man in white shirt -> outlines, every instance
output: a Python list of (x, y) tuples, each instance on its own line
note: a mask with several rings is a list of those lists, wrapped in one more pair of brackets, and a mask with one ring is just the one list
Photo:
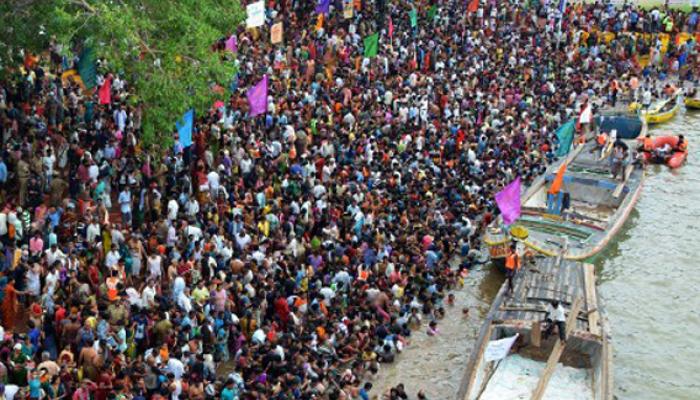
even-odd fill
[(131, 226), (131, 194), (127, 186), (125, 186), (119, 195), (118, 200), (120, 206), (120, 210), (122, 214), (122, 222), (127, 226)]
[(557, 326), (560, 340), (564, 343), (566, 343), (566, 318), (565, 311), (563, 307), (559, 302), (555, 300), (550, 303), (547, 307), (546, 321), (548, 324), (545, 333), (545, 340), (551, 335), (555, 326)]
[(167, 216), (169, 221), (173, 221), (177, 219), (177, 215), (179, 210), (179, 206), (177, 202), (174, 198), (172, 198), (168, 201), (167, 210)]
[(62, 264), (64, 263), (66, 258), (66, 254), (61, 251), (57, 246), (56, 244), (53, 244), (50, 249), (46, 252), (47, 262), (49, 266), (52, 266), (56, 261), (60, 261)]

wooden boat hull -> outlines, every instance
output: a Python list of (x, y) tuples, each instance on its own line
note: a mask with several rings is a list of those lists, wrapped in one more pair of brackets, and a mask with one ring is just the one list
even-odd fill
[[(629, 159), (624, 181), (611, 179), (609, 162), (605, 154), (599, 157), (595, 144), (590, 142), (572, 152), (567, 159), (568, 165), (563, 186), (570, 199), (570, 207), (557, 216), (549, 211), (547, 188), (555, 176), (560, 164), (551, 165), (545, 174), (537, 179), (521, 197), (522, 205), (522, 214), (516, 224), (524, 226), (528, 237), (516, 239), (524, 246), (538, 253), (552, 257), (562, 254), (565, 260), (579, 261), (586, 260), (604, 249), (621, 229), (640, 197), (643, 186), (644, 172), (642, 167), (632, 162), (632, 150), (636, 145), (636, 141), (626, 141), (630, 150)], [(513, 240), (510, 235), (499, 227), (499, 220), (495, 220), (484, 235), (484, 241), (492, 254), (493, 247)], [(646, 124), (639, 135), (643, 136), (646, 132)], [(504, 258), (506, 254), (498, 254)], [(494, 262), (495, 267), (501, 265)]]
[[(494, 377), (503, 366), (499, 361), (486, 361), (485, 356), (490, 341), (519, 335), (507, 358), (523, 357), (539, 363), (547, 361), (547, 365), (535, 390), (527, 395), (533, 394), (539, 390), (540, 395), (547, 392), (573, 390), (568, 387), (547, 387), (547, 382), (553, 382), (545, 375), (552, 372), (559, 362), (570, 368), (582, 369), (587, 373), (578, 375), (584, 379), (576, 383), (585, 385), (586, 393), (593, 400), (613, 400), (612, 348), (610, 342), (610, 334), (602, 305), (595, 289), (594, 265), (567, 261), (557, 258), (545, 258), (537, 261), (532, 267), (526, 265), (514, 279), (514, 292), (507, 295), (508, 284), (504, 282), (492, 304), (480, 331), (479, 336), (468, 361), (467, 370), (460, 384), (457, 398), (461, 400), (476, 400), (484, 397), (495, 398), (504, 381)], [(554, 300), (559, 301), (565, 308), (568, 320), (573, 321), (567, 328), (569, 332), (565, 347), (554, 337), (544, 338), (541, 331), (547, 304)], [(533, 388), (532, 381), (525, 383), (518, 380), (518, 385), (523, 384), (523, 390), (528, 391)], [(575, 308), (581, 313), (572, 314)]]

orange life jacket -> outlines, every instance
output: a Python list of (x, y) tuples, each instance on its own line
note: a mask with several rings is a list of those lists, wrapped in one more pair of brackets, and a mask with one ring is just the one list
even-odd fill
[(607, 142), (607, 134), (603, 133), (597, 136), (597, 143), (602, 146), (603, 145)]
[(517, 254), (516, 252), (512, 252), (506, 257), (506, 261), (505, 265), (507, 269), (512, 270), (517, 269), (519, 270), (521, 265), (520, 264), (520, 258)]
[(652, 151), (654, 146), (654, 142), (652, 138), (645, 138), (643, 142), (643, 149), (646, 151)]
[(684, 141), (678, 143), (678, 147), (679, 151), (683, 151), (683, 152), (687, 151), (687, 142), (686, 140), (682, 140)]

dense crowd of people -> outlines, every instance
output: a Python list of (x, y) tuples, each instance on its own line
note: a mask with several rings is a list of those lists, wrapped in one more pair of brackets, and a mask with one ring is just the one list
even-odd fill
[[(331, 1), (331, 11), (319, 24), (312, 2), (268, 1), (266, 25), (257, 30), (237, 30), (237, 54), (222, 52), (222, 62), (236, 62), (240, 71), (223, 106), (199, 111), (191, 146), (183, 149), (175, 134), (172, 147), (160, 152), (144, 151), (141, 135), (142, 105), (130, 103), (130, 83), (113, 71), (99, 71), (99, 83), (111, 78), (112, 104), (103, 105), (76, 84), (61, 80), (61, 67), (53, 53), (33, 57), (0, 85), (0, 130), (2, 134), (0, 214), (1, 268), (0, 397), (39, 399), (368, 399), (375, 394), (371, 381), (383, 363), (392, 363), (418, 327), (439, 336), (439, 321), (479, 247), (478, 234), (497, 214), (492, 195), (518, 175), (527, 183), (543, 172), (558, 151), (556, 128), (577, 115), (588, 98), (600, 106), (617, 101), (617, 93), (634, 92), (669, 77), (695, 81), (699, 64), (695, 40), (670, 44), (665, 52), (656, 33), (699, 33), (698, 14), (592, 4), (569, 4), (561, 14), (558, 2), (481, 1), (475, 10), (471, 1), (419, 2), (355, 1), (353, 17), (345, 19), (342, 1)], [(245, 92), (266, 73), (270, 80), (266, 114), (250, 118)], [(380, 32), (378, 56), (363, 57), (363, 37)], [(269, 26), (284, 22), (284, 43), (269, 44)], [(381, 396), (391, 399), (407, 398), (402, 384)], [(419, 16), (414, 27), (409, 16), (413, 6)], [(617, 33), (609, 42), (602, 33)], [(651, 53), (648, 64), (639, 59)]]

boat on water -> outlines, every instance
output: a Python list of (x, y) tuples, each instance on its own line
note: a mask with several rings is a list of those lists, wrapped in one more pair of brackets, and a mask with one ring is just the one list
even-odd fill
[[(686, 146), (685, 150), (677, 149), (679, 140), (680, 140), (679, 136), (671, 135), (664, 136), (657, 136), (653, 138), (653, 150), (649, 152), (645, 151), (642, 154), (646, 162), (657, 164), (664, 164), (671, 168), (677, 168), (683, 165), (687, 157), (688, 152)], [(667, 145), (672, 150), (667, 154), (661, 157), (657, 151), (657, 150), (665, 147)]]
[(680, 110), (682, 101), (681, 103), (680, 89), (676, 94), (667, 99), (661, 100), (652, 105), (649, 109), (646, 110), (639, 108), (638, 111), (641, 117), (649, 124), (661, 124), (670, 121)]
[(685, 104), (685, 108), (689, 108), (695, 110), (700, 110), (700, 94), (697, 88), (692, 88), (694, 89), (690, 89), (683, 100)]
[[(500, 217), (493, 221), (484, 234), (484, 241), (488, 248), (492, 264), (505, 272), (505, 260), (510, 244), (516, 242), (539, 253), (549, 256), (555, 256), (562, 252), (566, 260), (584, 260), (601, 251), (611, 240), (622, 226), (630, 214), (641, 193), (644, 177), (643, 165), (635, 161), (636, 138), (646, 135), (646, 125), (643, 120), (637, 125), (630, 117), (612, 116), (601, 116), (598, 125), (610, 130), (611, 137), (603, 148), (595, 141), (589, 141), (570, 152), (568, 156), (551, 165), (543, 175), (536, 179), (521, 196), (521, 214), (519, 219), (509, 227), (504, 226)], [(624, 169), (615, 178), (611, 174), (610, 156), (614, 142), (621, 142), (628, 147)], [(559, 191), (555, 194), (548, 193), (561, 168), (565, 169)]]
[(696, 109), (696, 110), (700, 109), (700, 98), (686, 98), (685, 100), (685, 104), (686, 108), (692, 109)]
[[(613, 400), (612, 346), (610, 342), (610, 334), (603, 308), (595, 286), (594, 265), (548, 257), (539, 259), (534, 265), (525, 265), (514, 279), (513, 295), (507, 295), (507, 282), (503, 283), (487, 315), (467, 365), (467, 371), (461, 382), (457, 399), (462, 400), (541, 399), (577, 399)], [(563, 305), (567, 319), (565, 344), (554, 334), (547, 338), (542, 329), (547, 313), (547, 307), (554, 300)]]

